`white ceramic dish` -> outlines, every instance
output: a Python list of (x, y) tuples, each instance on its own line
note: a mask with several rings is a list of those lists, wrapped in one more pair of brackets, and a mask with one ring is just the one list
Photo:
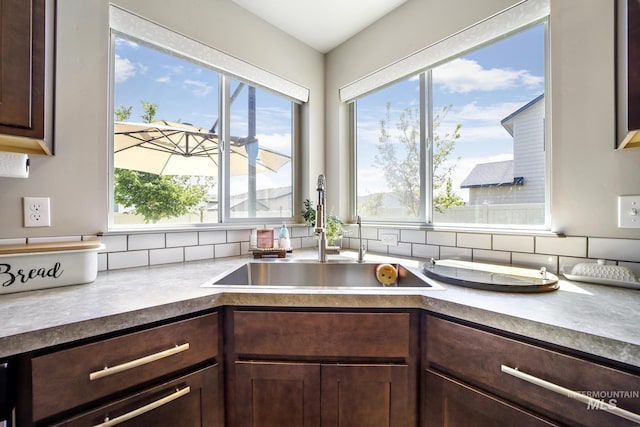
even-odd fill
[(572, 274), (573, 266), (563, 266), (561, 271), (565, 278), (571, 280), (589, 283), (622, 287), (634, 289), (640, 289), (640, 282), (636, 281), (626, 281), (616, 280), (599, 277), (583, 276)]

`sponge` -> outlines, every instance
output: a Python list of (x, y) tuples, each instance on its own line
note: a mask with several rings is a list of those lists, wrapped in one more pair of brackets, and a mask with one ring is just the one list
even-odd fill
[(389, 264), (381, 264), (376, 267), (376, 277), (379, 282), (384, 286), (392, 285), (397, 282), (398, 275), (397, 269), (393, 265)]

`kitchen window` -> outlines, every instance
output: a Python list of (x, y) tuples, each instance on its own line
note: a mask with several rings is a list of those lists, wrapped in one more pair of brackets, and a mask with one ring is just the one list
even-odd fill
[(262, 221), (291, 221), (294, 216), (294, 170), (298, 105), (308, 97), (308, 91), (258, 68), (115, 7), (111, 6), (112, 40), (111, 44), (113, 113), (111, 156), (111, 202), (110, 223), (113, 228), (152, 226), (166, 227), (223, 223), (255, 223), (256, 218)]
[(549, 150), (545, 118), (547, 109), (546, 84), (547, 53), (546, 44), (546, 19), (539, 20), (453, 57), (439, 61), (410, 76), (356, 97), (353, 101), (356, 190), (355, 210), (364, 219), (381, 222), (402, 222), (481, 227), (544, 228), (548, 223), (549, 212), (548, 179)]

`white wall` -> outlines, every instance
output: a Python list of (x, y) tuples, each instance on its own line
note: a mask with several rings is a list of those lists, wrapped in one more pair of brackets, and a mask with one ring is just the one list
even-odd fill
[[(547, 126), (551, 125), (552, 141), (552, 230), (570, 235), (640, 238), (640, 229), (617, 229), (617, 195), (640, 194), (640, 150), (614, 151), (615, 136), (614, 87), (614, 0), (551, 0), (550, 37), (552, 95), (546, 99), (551, 103), (551, 117), (547, 116)], [(411, 0), (328, 54), (326, 64), (326, 125), (329, 204), (344, 217), (348, 214), (348, 188), (343, 184), (348, 175), (348, 121), (347, 108), (337, 100), (339, 88), (429, 45), (517, 2), (513, 0), (488, 0), (480, 2), (465, 0)]]
[[(0, 177), (0, 238), (60, 236), (95, 234), (107, 230), (108, 176), (107, 162), (108, 102), (108, 67), (109, 43), (108, 0), (63, 0), (57, 2), (57, 47), (55, 125), (55, 157), (32, 157), (31, 176), (25, 180)], [(319, 174), (322, 168), (324, 129), (324, 56), (237, 6), (229, 0), (164, 0), (160, 2), (144, 0), (114, 0), (115, 4), (306, 87), (311, 91), (310, 101), (303, 111), (303, 138), (302, 167), (305, 172), (302, 194), (313, 194), (316, 180), (307, 178)], [(22, 228), (22, 196), (47, 196), (51, 198), (52, 228)]]

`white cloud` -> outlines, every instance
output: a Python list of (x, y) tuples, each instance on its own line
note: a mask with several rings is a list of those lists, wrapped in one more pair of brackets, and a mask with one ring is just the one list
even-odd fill
[(513, 88), (519, 85), (524, 85), (528, 87), (534, 87), (541, 86), (544, 80), (542, 76), (538, 76), (532, 75), (528, 70), (514, 70), (506, 68), (485, 68), (476, 61), (462, 58), (459, 58), (441, 65), (433, 70), (434, 83), (443, 86), (445, 91), (456, 93), (467, 93), (473, 91), (490, 91)]
[(115, 83), (121, 83), (136, 75), (137, 69), (136, 65), (132, 63), (129, 59), (122, 58), (116, 54), (115, 61)]
[(201, 81), (186, 79), (184, 83), (191, 91), (194, 95), (199, 96), (205, 96), (212, 92), (213, 88), (212, 86), (205, 82)]
[(159, 83), (170, 83), (171, 81), (171, 77), (169, 76), (165, 76), (157, 78), (154, 80)]
[(513, 102), (507, 102), (478, 107), (477, 103), (475, 101), (465, 105), (458, 111), (454, 112), (450, 112), (451, 118), (459, 120), (478, 120), (487, 121), (495, 123), (500, 123), (502, 119), (508, 116), (523, 106), (523, 103)]

